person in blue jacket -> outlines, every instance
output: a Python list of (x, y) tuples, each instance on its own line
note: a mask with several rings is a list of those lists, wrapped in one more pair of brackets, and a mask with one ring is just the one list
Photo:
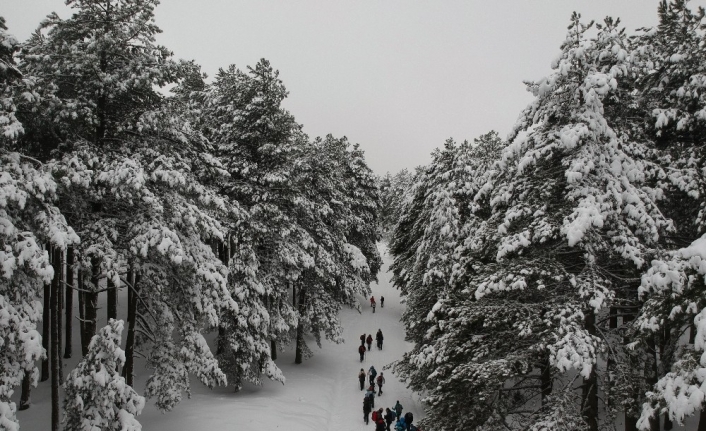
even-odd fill
[(407, 425), (403, 417), (400, 417), (395, 426), (395, 430), (398, 431), (406, 431), (407, 429)]

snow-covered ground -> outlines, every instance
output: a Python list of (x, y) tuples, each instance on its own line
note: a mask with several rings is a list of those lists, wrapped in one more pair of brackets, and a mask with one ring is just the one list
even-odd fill
[[(385, 308), (378, 307), (373, 315), (368, 299), (360, 297), (362, 313), (347, 309), (341, 313), (345, 343), (339, 345), (325, 341), (319, 350), (312, 338), (307, 341), (314, 352), (314, 357), (299, 365), (294, 364), (293, 344), (279, 354), (277, 362), (287, 378), (285, 385), (268, 381), (262, 386), (247, 386), (236, 394), (229, 388), (209, 389), (192, 378), (192, 398), (183, 400), (172, 412), (163, 414), (149, 401), (139, 420), (146, 431), (217, 431), (224, 430), (253, 431), (281, 429), (291, 431), (333, 430), (338, 431), (373, 429), (374, 425), (364, 425), (362, 409), (363, 394), (360, 390), (357, 375), (361, 368), (367, 369), (372, 365), (384, 373), (386, 381), (382, 396), (376, 398), (375, 407), (392, 407), (398, 399), (405, 409), (414, 413), (415, 422), (424, 415), (418, 395), (414, 394), (389, 371), (384, 371), (382, 367), (401, 357), (402, 353), (412, 348), (410, 343), (404, 341), (404, 328), (400, 320), (404, 305), (400, 303), (399, 292), (390, 286), (387, 270), (391, 259), (380, 246), (385, 261), (379, 277), (380, 283), (371, 287), (378, 302), (381, 295), (385, 297)], [(49, 381), (33, 391), (32, 408), (18, 414), (22, 430), (49, 430), (50, 418)], [(364, 363), (360, 364), (357, 350), (361, 333), (375, 333), (380, 328), (385, 336), (383, 350), (379, 351), (373, 346)], [(136, 389), (142, 393), (146, 376), (144, 371), (138, 378)], [(65, 374), (76, 364), (75, 359), (66, 363)], [(80, 347), (76, 347), (74, 352), (80, 352)]]

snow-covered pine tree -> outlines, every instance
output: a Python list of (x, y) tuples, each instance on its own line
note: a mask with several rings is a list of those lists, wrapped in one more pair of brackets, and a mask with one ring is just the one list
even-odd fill
[(63, 387), (65, 391), (63, 429), (67, 431), (81, 431), (89, 429), (124, 431), (140, 431), (143, 427), (134, 417), (140, 414), (145, 404), (145, 399), (134, 391), (119, 374), (118, 368), (124, 365), (125, 359), (124, 351), (120, 347), (122, 333), (124, 324), (122, 320), (110, 319), (107, 326), (103, 327), (91, 340), (88, 353), (69, 374)]
[(635, 46), (635, 68), (638, 73), (637, 85), (641, 92), (641, 106), (646, 113), (645, 135), (662, 150), (661, 161), (669, 171), (664, 181), (666, 198), (661, 208), (675, 221), (675, 232), (664, 240), (665, 250), (642, 277), (640, 292), (644, 305), (635, 324), (641, 347), (654, 348), (660, 353), (657, 368), (638, 425), (647, 430), (661, 415), (665, 416), (665, 430), (671, 421), (681, 423), (684, 418), (701, 410), (699, 430), (706, 429), (706, 416), (704, 382), (705, 319), (706, 255), (706, 205), (703, 198), (706, 188), (704, 177), (706, 126), (705, 64), (706, 48), (703, 42), (706, 36), (704, 9), (691, 10), (687, 1), (673, 0), (659, 5), (659, 25), (652, 29), (646, 29), (632, 40)]
[(20, 98), (27, 104), (35, 103), (38, 97), (33, 88), (34, 82), (31, 76), (23, 75), (16, 66), (14, 57), (21, 44), (7, 31), (4, 19), (0, 18), (0, 124), (2, 131), (0, 138), (0, 223), (3, 227), (0, 231), (0, 368), (0, 428), (10, 430), (19, 429), (15, 404), (9, 400), (16, 387), (25, 379), (22, 401), (27, 408), (29, 401), (29, 384), (36, 385), (38, 375), (34, 362), (46, 354), (35, 324), (42, 318), (41, 293), (43, 286), (53, 278), (55, 270), (49, 263), (49, 256), (41, 245), (46, 244), (62, 247), (77, 243), (79, 239), (68, 225), (57, 205), (57, 185), (46, 166), (37, 160), (18, 151), (17, 139), (25, 130), (16, 117), (16, 103)]
[(145, 343), (143, 353), (155, 371), (147, 383), (146, 394), (157, 398), (158, 407), (169, 410), (180, 400), (182, 390), (188, 389), (190, 372), (208, 385), (225, 384), (226, 379), (200, 333), (204, 326), (216, 326), (223, 311), (238, 309), (226, 286), (228, 271), (206, 242), (225, 239), (226, 225), (242, 215), (237, 204), (232, 204), (219, 195), (216, 185), (227, 176), (209, 143), (189, 122), (194, 116), (181, 98), (166, 99), (155, 89), (185, 76), (186, 67), (171, 60), (169, 51), (153, 42), (158, 29), (153, 23), (155, 1), (107, 1), (70, 1), (76, 12), (67, 21), (51, 14), (23, 51), (23, 66), (37, 77), (37, 90), (43, 99), (33, 118), (33, 133), (28, 134), (27, 147), (32, 149), (32, 136), (43, 150), (56, 149), (51, 167), (63, 190), (62, 208), (73, 215), (69, 221), (83, 239), (76, 251), (84, 285), (97, 292), (99, 280), (109, 278), (115, 286), (127, 286), (127, 272), (140, 273), (139, 341)]

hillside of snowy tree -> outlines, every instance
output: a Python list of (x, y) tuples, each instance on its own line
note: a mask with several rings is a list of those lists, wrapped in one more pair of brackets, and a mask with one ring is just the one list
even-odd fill
[(491, 128), (473, 140), (437, 142), (429, 163), (382, 175), (373, 171), (366, 145), (332, 134), (312, 138), (286, 105), (290, 94), (276, 65), (264, 58), (247, 67), (230, 64), (227, 57), (211, 77), (196, 60), (182, 60), (159, 42), (158, 0), (66, 0), (71, 15), (49, 14), (25, 41), (13, 35), (11, 20), (0, 19), (0, 430), (107, 431), (234, 429), (449, 431), (631, 431), (706, 430), (706, 9), (687, 0), (663, 0), (653, 4), (656, 25), (626, 28), (618, 16), (592, 21), (575, 12), (555, 25), (566, 29), (564, 39), (544, 48), (547, 76), (524, 82), (532, 98), (503, 136)]

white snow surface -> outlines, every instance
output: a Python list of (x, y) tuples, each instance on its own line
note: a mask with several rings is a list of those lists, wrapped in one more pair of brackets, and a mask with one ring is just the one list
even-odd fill
[[(247, 384), (236, 394), (231, 387), (220, 387), (210, 390), (192, 377), (192, 399), (185, 398), (173, 411), (163, 414), (156, 407), (153, 400), (148, 400), (142, 414), (136, 417), (145, 431), (211, 431), (230, 430), (247, 431), (280, 429), (290, 431), (334, 430), (338, 431), (359, 430), (374, 430), (374, 424), (364, 425), (362, 409), (363, 392), (359, 388), (357, 375), (362, 367), (367, 371), (372, 364), (386, 379), (382, 396), (375, 398), (375, 408), (392, 407), (398, 399), (406, 411), (413, 411), (416, 422), (424, 416), (420, 396), (412, 392), (389, 371), (382, 368), (412, 348), (412, 343), (404, 342), (404, 325), (399, 321), (405, 305), (401, 303), (399, 293), (389, 282), (391, 275), (386, 272), (392, 259), (383, 245), (378, 246), (385, 262), (379, 275), (379, 283), (371, 286), (373, 295), (379, 300), (380, 295), (385, 297), (385, 307), (372, 312), (367, 298), (359, 297), (362, 314), (355, 310), (345, 309), (340, 313), (345, 343), (340, 344), (324, 341), (320, 350), (311, 337), (307, 340), (315, 355), (300, 365), (294, 364), (293, 344), (278, 352), (277, 363), (286, 377), (286, 385), (267, 380), (261, 387)], [(45, 430), (50, 428), (50, 388), (48, 380), (32, 390), (31, 409), (17, 413), (21, 430)], [(384, 335), (383, 351), (378, 351), (375, 344), (361, 364), (358, 355), (359, 338), (362, 332), (375, 334), (380, 328)], [(65, 376), (77, 364), (80, 351), (78, 332), (74, 324), (74, 359), (64, 360)], [(142, 360), (136, 360), (137, 375), (135, 388), (141, 395), (148, 375)], [(125, 313), (125, 298), (120, 297), (119, 317)], [(106, 325), (103, 308), (99, 313), (99, 325)], [(18, 387), (12, 401), (20, 395)]]

